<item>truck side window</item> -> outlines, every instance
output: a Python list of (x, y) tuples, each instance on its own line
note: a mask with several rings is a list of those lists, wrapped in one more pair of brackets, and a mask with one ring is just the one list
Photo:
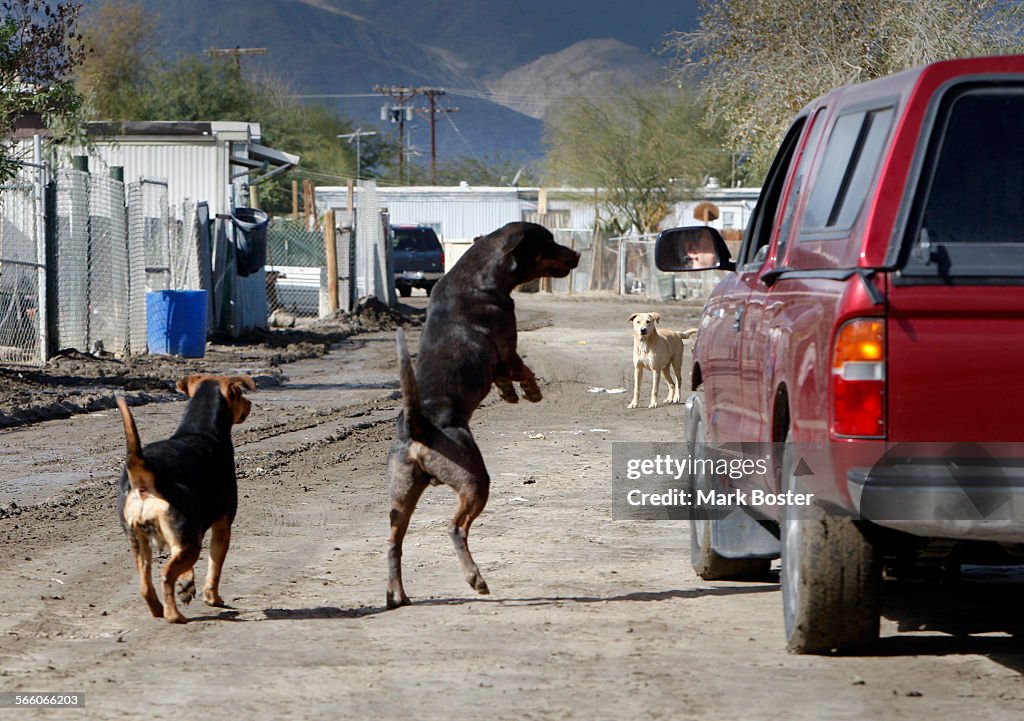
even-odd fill
[(802, 227), (804, 234), (814, 234), (823, 231), (846, 231), (854, 224), (874, 179), (888, 138), (894, 112), (891, 107), (875, 110), (854, 112), (840, 116), (833, 127), (804, 216)]
[(794, 157), (799, 137), (806, 121), (806, 117), (800, 117), (791, 127), (784, 139), (768, 173), (759, 199), (754, 211), (737, 260), (737, 267), (763, 263), (766, 251), (760, 251), (770, 243), (783, 187)]

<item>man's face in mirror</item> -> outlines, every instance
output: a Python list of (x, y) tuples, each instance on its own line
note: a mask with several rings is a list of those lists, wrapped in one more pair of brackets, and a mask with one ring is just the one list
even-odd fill
[(714, 247), (713, 238), (708, 234), (702, 233), (695, 238), (689, 238), (684, 241), (684, 252), (689, 260), (689, 267), (694, 269), (715, 267), (718, 263)]

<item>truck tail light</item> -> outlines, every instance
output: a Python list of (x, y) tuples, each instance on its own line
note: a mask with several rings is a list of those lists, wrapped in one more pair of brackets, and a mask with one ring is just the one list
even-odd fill
[(854, 319), (841, 326), (836, 336), (831, 368), (832, 402), (831, 430), (834, 436), (879, 438), (885, 436), (886, 377), (884, 320), (877, 318)]

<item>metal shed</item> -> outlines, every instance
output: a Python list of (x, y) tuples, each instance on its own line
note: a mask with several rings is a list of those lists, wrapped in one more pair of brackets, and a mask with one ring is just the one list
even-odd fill
[(187, 199), (208, 202), (212, 216), (229, 213), (233, 198), (235, 206), (249, 206), (246, 188), (254, 180), (281, 172), (298, 164), (300, 157), (262, 146), (260, 124), (234, 121), (208, 122), (153, 121), (149, 122), (93, 123), (88, 130), (95, 140), (88, 153), (92, 172), (102, 172), (111, 167), (122, 166), (124, 181), (130, 182), (144, 178), (165, 180), (168, 187), (168, 201), (175, 205)]

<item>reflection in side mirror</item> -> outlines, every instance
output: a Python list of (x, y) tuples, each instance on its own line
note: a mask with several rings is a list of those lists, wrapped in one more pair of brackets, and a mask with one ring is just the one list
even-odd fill
[(657, 239), (655, 249), (655, 264), (662, 271), (691, 271), (715, 269), (726, 270), (734, 270), (735, 266), (725, 242), (721, 235), (715, 228), (703, 226), (670, 229), (660, 233)]

